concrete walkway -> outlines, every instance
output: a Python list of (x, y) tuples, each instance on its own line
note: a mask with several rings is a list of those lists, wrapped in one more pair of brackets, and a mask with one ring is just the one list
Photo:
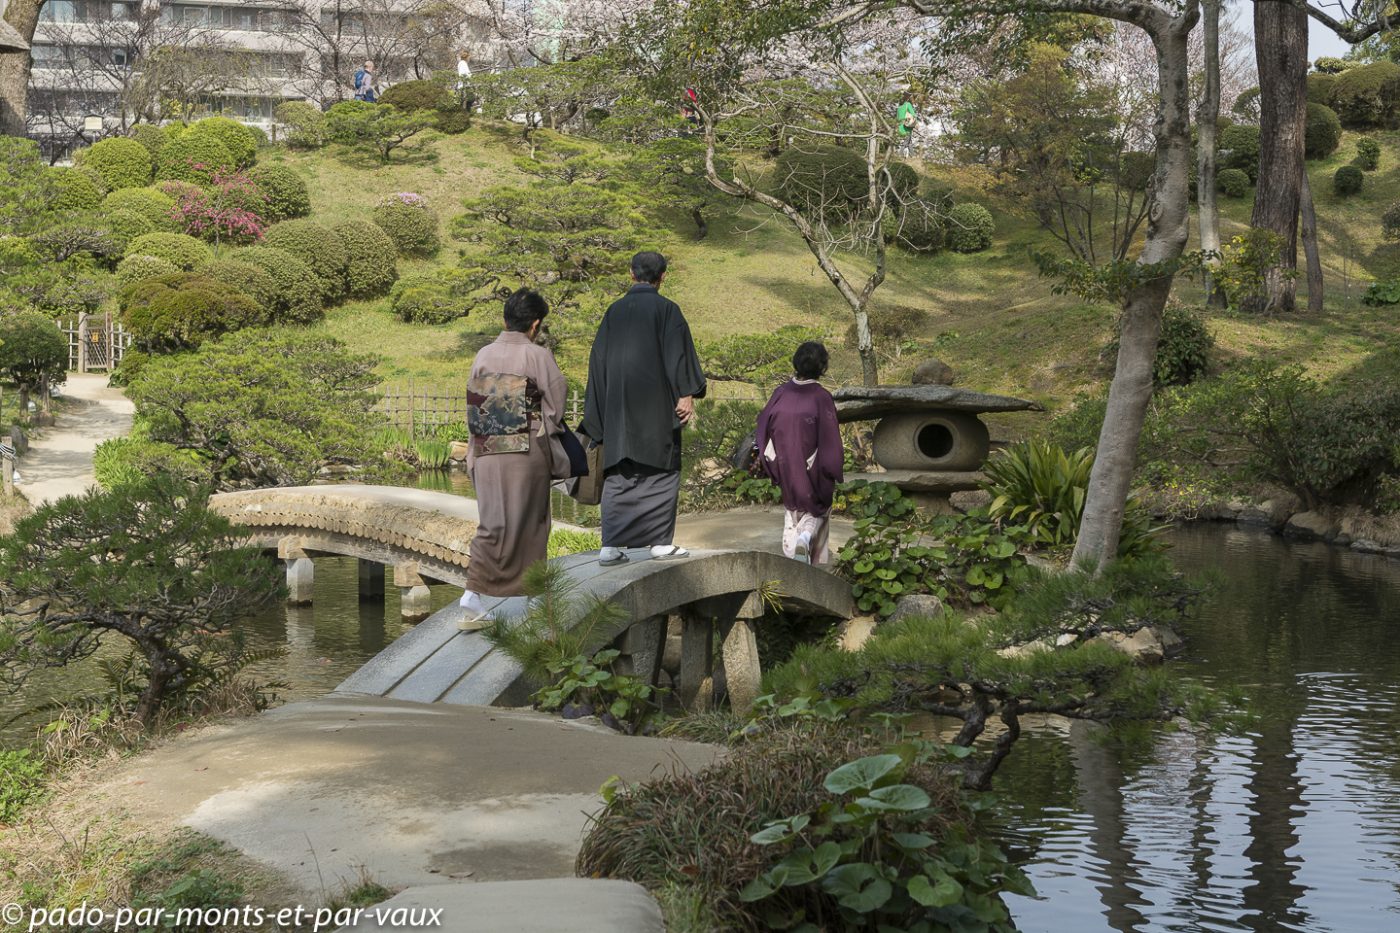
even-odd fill
[[(725, 549), (758, 550), (781, 554), (784, 512), (781, 506), (741, 508), (722, 512), (685, 514), (678, 517), (675, 539), (677, 543), (692, 549)], [(830, 524), (829, 545), (833, 553), (854, 535), (853, 520), (835, 516)]]
[(131, 428), (135, 408), (118, 389), (109, 388), (105, 374), (69, 374), (60, 394), (66, 401), (58, 411), (55, 425), (37, 430), (31, 439), (29, 452), (20, 460), (18, 466), (23, 481), (18, 488), (32, 506), (38, 506), (65, 496), (81, 494), (96, 482), (93, 470), (93, 453), (102, 441), (127, 435)]
[(672, 768), (700, 769), (721, 753), (713, 746), (621, 734), (528, 711), (421, 704), (373, 698), (328, 698), (286, 705), (259, 716), (182, 737), (122, 765), (102, 791), (140, 816), (183, 824), (221, 840), (282, 872), (312, 899), (358, 877), (361, 866), (377, 881), (393, 889), (459, 883), (570, 878), (589, 814), (601, 807), (600, 787), (614, 774), (633, 782)]

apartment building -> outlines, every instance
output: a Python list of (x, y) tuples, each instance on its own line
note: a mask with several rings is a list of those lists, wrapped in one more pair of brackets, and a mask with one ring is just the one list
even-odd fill
[(106, 132), (118, 132), (135, 122), (219, 113), (269, 128), (277, 105), (285, 100), (308, 100), (324, 106), (350, 96), (353, 73), (366, 58), (376, 60), (382, 80), (393, 82), (455, 67), (457, 49), (467, 47), (481, 66), (489, 67), (495, 54), (486, 23), (454, 5), (428, 0), (228, 0), (221, 2), (187, 2), (183, 0), (47, 0), (32, 45), (33, 64), (28, 101), (30, 133), (55, 157), (90, 139), (83, 129), (85, 117), (102, 116)]

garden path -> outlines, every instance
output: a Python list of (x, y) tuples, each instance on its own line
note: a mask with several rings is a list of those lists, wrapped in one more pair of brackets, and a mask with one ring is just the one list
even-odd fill
[(32, 506), (36, 507), (68, 495), (79, 495), (96, 483), (93, 467), (93, 455), (98, 445), (108, 439), (125, 436), (131, 428), (135, 408), (121, 390), (109, 387), (107, 374), (68, 374), (62, 393), (65, 403), (58, 408), (55, 424), (38, 432), (31, 438), (29, 450), (18, 464), (22, 480), (19, 489)]

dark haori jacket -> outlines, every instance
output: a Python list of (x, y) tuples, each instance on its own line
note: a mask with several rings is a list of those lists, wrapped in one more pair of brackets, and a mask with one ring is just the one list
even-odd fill
[(688, 324), (676, 304), (660, 295), (655, 285), (637, 284), (606, 310), (591, 351), (582, 433), (603, 446), (603, 466), (605, 470), (627, 461), (663, 472), (681, 469), (681, 425), (674, 410), (681, 397), (703, 398), (707, 386)]
[(818, 516), (827, 515), (832, 505), (835, 486), (843, 480), (844, 451), (834, 400), (829, 392), (818, 383), (792, 380), (778, 387), (759, 416), (756, 441), (760, 461), (768, 475), (781, 489), (784, 506), (788, 509)]

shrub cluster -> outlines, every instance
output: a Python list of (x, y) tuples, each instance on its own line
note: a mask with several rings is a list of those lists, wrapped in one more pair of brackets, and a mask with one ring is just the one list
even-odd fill
[(198, 273), (178, 273), (137, 282), (123, 289), (119, 299), (124, 323), (131, 332), (136, 346), (146, 352), (169, 352), (197, 347), (207, 338), (259, 323), (262, 313), (257, 303), (236, 288)]
[(406, 113), (422, 111), (432, 114), (434, 127), (443, 133), (454, 134), (463, 132), (469, 127), (470, 119), (453, 94), (441, 83), (435, 80), (413, 80), (395, 84), (385, 91), (379, 102)]
[(407, 323), (444, 324), (468, 315), (469, 307), (464, 290), (469, 284), (465, 270), (445, 269), (434, 272), (413, 274), (395, 283), (390, 294), (390, 307), (394, 314)]
[(327, 140), (324, 115), (318, 107), (305, 101), (288, 101), (279, 105), (274, 112), (275, 121), (283, 127), (282, 137), (290, 147), (311, 149), (323, 147)]
[(1257, 178), (1260, 150), (1260, 129), (1256, 126), (1245, 124), (1237, 124), (1227, 128), (1219, 135), (1218, 146), (1223, 155), (1221, 162), (1221, 169), (1236, 169), (1246, 173), (1251, 185)]
[(1343, 197), (1358, 193), (1362, 190), (1365, 176), (1361, 168), (1355, 165), (1346, 165), (1338, 168), (1334, 176), (1333, 185), (1335, 194)]
[(321, 298), (319, 280), (310, 267), (292, 254), (281, 249), (259, 246), (239, 250), (233, 256), (238, 260), (256, 266), (272, 278), (275, 288), (272, 305), (269, 309), (272, 320), (282, 323), (303, 324), (317, 321), (324, 315), (324, 305)]
[(1250, 176), (1244, 170), (1237, 168), (1227, 168), (1218, 172), (1216, 182), (1218, 192), (1232, 198), (1243, 198), (1249, 194), (1251, 183)]
[(141, 123), (131, 127), (128, 132), (129, 137), (144, 147), (150, 155), (153, 167), (157, 164), (160, 152), (169, 138), (158, 124)]
[(75, 163), (96, 172), (101, 178), (104, 186), (109, 192), (127, 188), (138, 188), (149, 184), (153, 170), (153, 162), (150, 152), (139, 142), (125, 137), (113, 137), (101, 140), (75, 154)]
[(333, 305), (347, 294), (348, 255), (344, 244), (334, 231), (307, 219), (282, 221), (268, 228), (264, 240), (267, 246), (283, 250), (299, 259), (312, 270), (318, 282), (318, 290), (323, 302)]
[(1357, 138), (1356, 145), (1357, 152), (1356, 163), (1362, 170), (1373, 171), (1378, 168), (1381, 148), (1377, 140), (1368, 136)]
[(807, 150), (788, 148), (776, 159), (774, 171), (775, 183), (778, 196), (801, 212), (821, 217), (828, 223), (842, 223), (864, 202), (868, 194), (868, 174), (865, 159), (853, 150), (838, 146), (820, 146)]
[(409, 192), (400, 192), (388, 196), (381, 200), (374, 210), (373, 220), (395, 243), (400, 255), (424, 257), (433, 256), (440, 247), (438, 215), (421, 195)]
[(109, 193), (103, 200), (101, 206), (102, 211), (107, 214), (123, 211), (139, 214), (147, 220), (157, 230), (174, 231), (173, 212), (176, 203), (173, 198), (153, 188), (126, 188)]
[(396, 261), (397, 251), (393, 241), (379, 226), (367, 221), (347, 221), (331, 229), (344, 246), (347, 257), (346, 278), (349, 296), (359, 298), (372, 297), (386, 293), (398, 278)]
[(256, 158), (257, 138), (245, 125), (226, 117), (215, 116), (202, 119), (191, 125), (181, 138), (187, 138), (216, 140), (227, 149), (236, 167), (245, 167), (251, 165)]
[(1307, 159), (1320, 159), (1328, 157), (1340, 146), (1342, 135), (1342, 126), (1337, 114), (1331, 108), (1319, 103), (1308, 103), (1307, 108), (1305, 134), (1305, 154)]
[(995, 222), (990, 212), (983, 206), (970, 202), (966, 202), (953, 207), (949, 213), (946, 228), (946, 237), (949, 248), (958, 253), (974, 253), (990, 248), (995, 232)]
[(172, 139), (161, 149), (156, 177), (161, 181), (170, 180), (186, 182), (202, 186), (210, 184), (215, 173), (232, 170), (235, 166), (235, 159), (228, 148), (214, 132), (194, 133), (191, 129)]
[(192, 271), (207, 263), (211, 257), (210, 249), (203, 243), (194, 237), (179, 233), (157, 232), (137, 237), (129, 243), (126, 252), (127, 256), (150, 256), (168, 261), (183, 271)]
[(156, 227), (146, 216), (131, 210), (104, 211), (103, 221), (106, 228), (110, 231), (116, 242), (120, 251), (124, 253), (131, 240), (143, 235), (156, 232)]
[(1400, 65), (1387, 61), (1380, 61), (1345, 70), (1339, 74), (1332, 84), (1330, 97), (1325, 103), (1336, 111), (1342, 123), (1349, 127), (1360, 128), (1393, 128), (1400, 113)]
[(264, 197), (263, 214), (268, 221), (274, 222), (305, 217), (311, 213), (310, 196), (305, 182), (295, 171), (282, 166), (269, 165), (255, 167), (247, 173), (247, 177), (255, 184)]
[(278, 306), (279, 291), (277, 283), (271, 274), (259, 266), (241, 259), (230, 258), (213, 261), (200, 269), (200, 276), (222, 283), (252, 298), (262, 308), (261, 322), (279, 323)]
[(118, 263), (115, 273), (116, 280), (120, 286), (126, 286), (148, 279), (175, 274), (181, 271), (175, 264), (166, 259), (148, 255), (128, 255)]

